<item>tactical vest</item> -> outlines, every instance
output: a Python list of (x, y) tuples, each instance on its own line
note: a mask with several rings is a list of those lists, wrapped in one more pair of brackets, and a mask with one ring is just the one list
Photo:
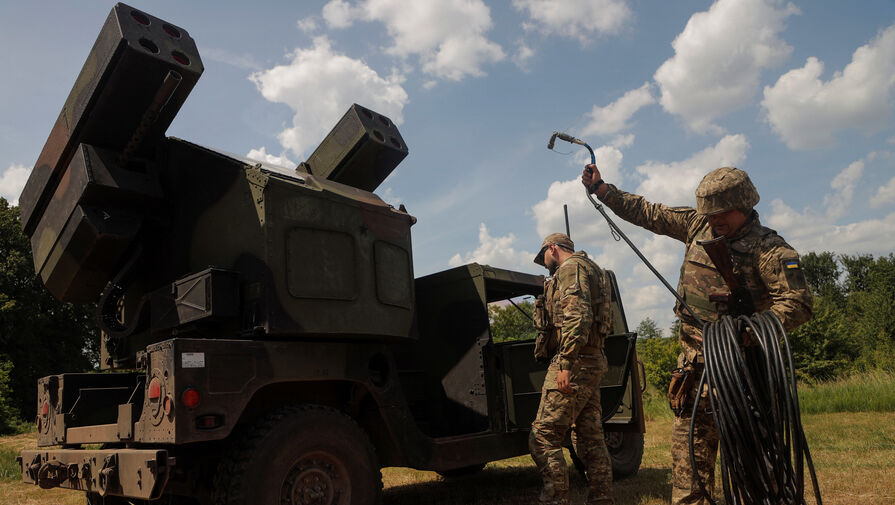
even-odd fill
[[(602, 350), (605, 339), (612, 327), (612, 320), (610, 284), (608, 274), (587, 258), (581, 253), (576, 253), (565, 261), (573, 262), (586, 272), (590, 287), (590, 296), (593, 319), (588, 339), (587, 349), (579, 351), (585, 354), (599, 354)], [(554, 277), (545, 282), (545, 307), (547, 314), (547, 348), (550, 353), (554, 353), (559, 346), (560, 340), (560, 330), (563, 324), (563, 312), (561, 302), (561, 288), (558, 284), (558, 279)]]
[[(706, 219), (704, 224), (694, 236), (688, 241), (684, 261), (681, 268), (678, 292), (698, 316), (706, 322), (715, 321), (728, 311), (726, 305), (709, 301), (709, 295), (717, 293), (727, 293), (729, 290), (722, 277), (709, 258), (705, 249), (696, 242), (715, 238)], [(728, 242), (733, 266), (734, 275), (750, 293), (757, 311), (767, 310), (772, 304), (761, 275), (758, 262), (760, 257), (762, 241), (776, 232), (760, 225), (756, 219), (749, 223)], [(691, 324), (696, 324), (686, 309), (678, 302), (675, 307), (675, 313), (683, 320)]]

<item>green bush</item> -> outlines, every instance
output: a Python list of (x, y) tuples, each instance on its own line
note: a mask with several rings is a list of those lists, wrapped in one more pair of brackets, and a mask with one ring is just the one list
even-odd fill
[(663, 395), (668, 389), (671, 378), (671, 370), (677, 367), (677, 360), (681, 347), (677, 337), (660, 338), (639, 339), (637, 345), (637, 352), (639, 359), (643, 362), (648, 382), (657, 389), (659, 394)]

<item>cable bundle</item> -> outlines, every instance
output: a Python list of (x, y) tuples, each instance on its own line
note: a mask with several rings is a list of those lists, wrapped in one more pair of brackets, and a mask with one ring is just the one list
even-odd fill
[[(795, 377), (789, 341), (782, 324), (774, 313), (766, 311), (752, 316), (723, 316), (716, 322), (705, 324), (703, 328), (703, 351), (705, 359), (705, 369), (697, 391), (701, 392), (707, 383), (713, 394), (708, 395), (720, 440), (721, 460), (721, 479), (727, 505), (806, 505), (804, 494), (804, 468), (807, 461), (817, 504), (822, 504), (815, 471), (801, 423)], [(697, 393), (690, 427), (690, 460), (700, 486), (706, 489), (696, 469), (693, 441), (693, 427), (701, 395)], [(742, 346), (743, 330), (748, 330), (755, 345)]]

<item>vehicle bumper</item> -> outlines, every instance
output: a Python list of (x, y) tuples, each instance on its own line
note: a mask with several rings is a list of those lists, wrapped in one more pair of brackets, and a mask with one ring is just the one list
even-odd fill
[(166, 450), (148, 449), (113, 449), (103, 450), (54, 449), (50, 450), (23, 450), (19, 458), (23, 482), (46, 488), (56, 487), (97, 493), (102, 496), (116, 496), (152, 500), (161, 496), (167, 482), (170, 468), (174, 465), (174, 458), (169, 458)]

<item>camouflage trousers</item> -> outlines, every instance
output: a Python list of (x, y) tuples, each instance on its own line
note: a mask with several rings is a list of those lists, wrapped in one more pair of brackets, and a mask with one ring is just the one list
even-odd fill
[(540, 495), (540, 504), (568, 505), (569, 495), (569, 475), (562, 448), (562, 444), (567, 432), (572, 429), (571, 439), (576, 453), (585, 466), (589, 489), (586, 504), (613, 504), (610, 493), (612, 476), (611, 463), (604, 439), (601, 419), (600, 382), (607, 369), (605, 357), (598, 360), (583, 360), (572, 371), (571, 383), (574, 393), (564, 394), (557, 389), (556, 376), (560, 365), (555, 361), (550, 364), (542, 391), (540, 406), (532, 427), (529, 442), (531, 454), (543, 479), (544, 486)]
[[(675, 417), (673, 422), (671, 450), (672, 454), (672, 505), (709, 504), (697, 481), (691, 465), (689, 453), (689, 436), (693, 402), (698, 388), (698, 376), (690, 393), (688, 407), (680, 417)], [(698, 471), (708, 493), (713, 493), (715, 463), (719, 446), (719, 436), (710, 409), (709, 399), (703, 393), (694, 424), (694, 454)], [(678, 363), (684, 360), (683, 352)]]

